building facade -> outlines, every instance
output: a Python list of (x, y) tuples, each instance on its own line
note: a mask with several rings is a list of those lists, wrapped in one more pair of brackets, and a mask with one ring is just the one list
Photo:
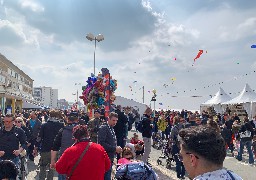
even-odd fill
[(43, 104), (47, 107), (52, 108), (58, 108), (58, 89), (52, 89), (52, 87), (48, 87), (42, 86), (44, 87), (35, 87), (33, 90), (33, 95), (34, 99), (42, 104)]
[(13, 113), (16, 111), (21, 111), (22, 109), (23, 100), (32, 100), (33, 98), (33, 79), (32, 79), (20, 69), (4, 56), (0, 53), (0, 107), (3, 113), (4, 114), (9, 113)]

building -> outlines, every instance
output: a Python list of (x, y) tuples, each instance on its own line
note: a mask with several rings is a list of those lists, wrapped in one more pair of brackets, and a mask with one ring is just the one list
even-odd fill
[(68, 101), (64, 99), (60, 99), (59, 101), (58, 99), (58, 108), (61, 109), (69, 109), (69, 102)]
[(58, 108), (58, 89), (52, 89), (52, 87), (48, 87), (42, 86), (44, 87), (37, 87), (33, 88), (33, 95), (34, 99), (42, 104), (43, 104), (47, 107), (52, 108)]
[(0, 53), (0, 107), (3, 113), (14, 113), (17, 109), (17, 111), (21, 111), (22, 109), (23, 101), (21, 100), (32, 100), (33, 98), (32, 94), (33, 90), (33, 79), (32, 79), (20, 69), (4, 56)]

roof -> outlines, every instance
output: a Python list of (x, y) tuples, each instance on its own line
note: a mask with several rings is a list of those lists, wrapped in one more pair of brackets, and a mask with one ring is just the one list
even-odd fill
[(231, 97), (220, 87), (218, 92), (210, 99), (204, 103), (202, 104), (205, 105), (213, 105), (218, 104), (231, 100)]
[(252, 90), (248, 84), (246, 84), (241, 93), (236, 97), (230, 100), (223, 103), (221, 104), (238, 104), (242, 103), (251, 102), (256, 100), (256, 93)]

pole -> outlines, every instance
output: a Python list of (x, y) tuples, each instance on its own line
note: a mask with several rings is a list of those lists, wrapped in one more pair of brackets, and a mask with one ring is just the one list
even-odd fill
[(94, 57), (94, 76), (95, 74), (95, 59), (96, 47), (96, 36), (95, 38), (95, 44)]
[(153, 116), (155, 119), (155, 100), (154, 103), (154, 111)]
[(78, 88), (77, 90), (77, 105), (78, 103)]
[(143, 91), (143, 104), (144, 102), (144, 86), (142, 87)]

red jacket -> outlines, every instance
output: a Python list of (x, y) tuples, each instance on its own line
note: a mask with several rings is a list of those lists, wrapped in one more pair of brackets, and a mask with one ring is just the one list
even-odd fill
[[(70, 179), (71, 180), (103, 180), (105, 172), (109, 170), (111, 165), (110, 160), (106, 152), (102, 146), (98, 144), (92, 142), (89, 148), (83, 158), (79, 163), (73, 173)], [(80, 142), (70, 147), (65, 150), (63, 154), (57, 162), (56, 165), (56, 171), (60, 174), (69, 174), (71, 170), (87, 145), (89, 143), (87, 142)]]

